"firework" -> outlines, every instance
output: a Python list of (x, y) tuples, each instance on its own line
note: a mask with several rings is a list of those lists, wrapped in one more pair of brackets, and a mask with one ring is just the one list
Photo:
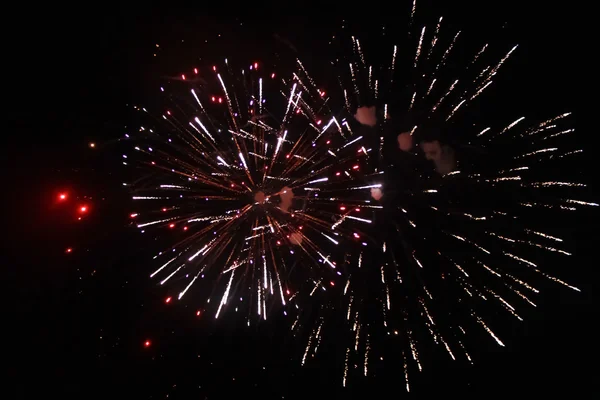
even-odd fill
[[(572, 189), (585, 185), (565, 178), (556, 179), (552, 166), (564, 163), (582, 151), (560, 143), (571, 133), (568, 112), (540, 122), (519, 116), (489, 125), (478, 119), (471, 106), (480, 103), (518, 47), (496, 48), (483, 43), (467, 58), (454, 50), (463, 34), (444, 32), (441, 18), (431, 26), (417, 27), (412, 40), (414, 51), (406, 52), (393, 45), (385, 56), (389, 63), (369, 65), (359, 38), (348, 38), (352, 51), (344, 51), (334, 64), (341, 92), (332, 94), (320, 90), (299, 59), (293, 72), (283, 77), (257, 62), (242, 69), (225, 62), (210, 68), (193, 70), (202, 80), (185, 75), (160, 90), (167, 108), (153, 112), (136, 106), (144, 121), (136, 134), (127, 134), (131, 147), (123, 162), (141, 172), (131, 185), (136, 206), (130, 217), (142, 233), (156, 232), (160, 242), (170, 241), (155, 258), (156, 267), (149, 277), (174, 291), (168, 302), (176, 299), (198, 304), (199, 313), (219, 317), (226, 312), (241, 311), (250, 322), (277, 313), (294, 313), (291, 332), (306, 341), (301, 364), (316, 356), (331, 330), (345, 360), (341, 378), (344, 387), (359, 365), (360, 375), (369, 376), (374, 363), (388, 362), (399, 366), (408, 391), (410, 375), (425, 368), (432, 342), (453, 360), (472, 363), (479, 338), (504, 347), (500, 318), (488, 318), (490, 311), (521, 320), (529, 307), (534, 307), (545, 280), (580, 290), (544, 268), (544, 254), (562, 258), (571, 255), (561, 239), (545, 230), (541, 219), (597, 204), (576, 197)], [(358, 109), (374, 105), (378, 107), (376, 128), (361, 126), (353, 119)], [(348, 335), (339, 335), (340, 327), (347, 328)]]
[(242, 69), (225, 60), (221, 65), (205, 69), (195, 69), (193, 73), (204, 76), (201, 80), (183, 76), (160, 92), (169, 108), (155, 114), (140, 106), (134, 107), (144, 121), (136, 133), (126, 134), (132, 150), (123, 155), (125, 165), (135, 167), (136, 181), (130, 185), (135, 208), (130, 216), (136, 227), (170, 241), (154, 258), (157, 266), (149, 277), (177, 292), (167, 298), (189, 301), (218, 318), (228, 309), (246, 312), (249, 325), (253, 317), (264, 319), (273, 312), (285, 313), (291, 300), (297, 302), (296, 294), (306, 288), (307, 293), (325, 289), (344, 276), (336, 266), (339, 248), (349, 241), (358, 242), (357, 225), (372, 223), (362, 216), (372, 205), (366, 192), (378, 184), (369, 184), (361, 169), (372, 150), (364, 145), (361, 137), (353, 133), (348, 122), (329, 110), (327, 93), (318, 89), (300, 61), (296, 61), (297, 69), (283, 78), (257, 62)]
[[(343, 302), (327, 293), (317, 301), (324, 305), (316, 324), (299, 314), (292, 330), (307, 340), (301, 363), (316, 355), (329, 323), (334, 326), (336, 341), (344, 344), (344, 369), (340, 379), (345, 387), (351, 374), (368, 376), (372, 362), (401, 366), (400, 376), (405, 378), (406, 390), (410, 390), (409, 376), (423, 370), (432, 342), (453, 360), (473, 363), (474, 343), (483, 337), (500, 346), (506, 346), (499, 321), (521, 320), (528, 307), (535, 307), (545, 280), (579, 292), (580, 290), (547, 270), (543, 263), (549, 255), (565, 262), (570, 254), (562, 239), (544, 232), (548, 220), (557, 220), (563, 213), (599, 204), (574, 198), (584, 184), (566, 179), (557, 180), (555, 174), (582, 150), (560, 141), (571, 133), (569, 112), (541, 121), (532, 121), (520, 116), (495, 125), (482, 125), (470, 106), (481, 101), (498, 73), (518, 48), (495, 49), (484, 43), (468, 57), (452, 52), (460, 38), (459, 31), (444, 41), (441, 17), (434, 25), (419, 28), (412, 42), (416, 52), (402, 54), (396, 45), (390, 48), (388, 66), (369, 65), (358, 38), (347, 38), (353, 51), (342, 50), (335, 67), (340, 85), (339, 103), (344, 104), (347, 114), (363, 118), (369, 106), (378, 105), (377, 127), (356, 127), (358, 134), (377, 142), (383, 161), (374, 166), (381, 174), (381, 187), (374, 190), (373, 196), (382, 209), (375, 212), (373, 236), (378, 245), (346, 252), (342, 263), (347, 278), (343, 284)], [(454, 75), (445, 68), (450, 60), (460, 75)], [(348, 334), (343, 340), (339, 328), (346, 325)], [(342, 35), (336, 35), (342, 46), (346, 45)], [(491, 313), (502, 317), (487, 318)]]

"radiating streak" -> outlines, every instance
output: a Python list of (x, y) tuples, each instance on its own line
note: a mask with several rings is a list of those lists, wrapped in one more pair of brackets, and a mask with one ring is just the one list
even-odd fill
[(515, 159), (522, 158), (540, 153), (551, 152), (558, 150), (558, 148), (545, 148), (547, 149), (542, 149), (538, 150), (518, 156), (515, 157)]
[(546, 140), (555, 137), (565, 134), (570, 133), (575, 131), (575, 129), (566, 129), (568, 130), (564, 130), (542, 138), (542, 140)]
[(173, 217), (171, 218), (170, 218), (159, 220), (141, 224), (136, 225), (138, 229), (144, 227), (161, 223), (171, 221), (177, 219), (177, 217)]
[(191, 287), (202, 272), (203, 270), (202, 268), (194, 277), (186, 287), (179, 295), (178, 297), (180, 300)]
[(320, 233), (332, 242), (337, 245), (340, 243), (331, 237), (322, 232)]
[(477, 137), (478, 137), (489, 131), (492, 128), (488, 127), (487, 127), (478, 134), (477, 133)]
[(558, 182), (550, 181), (548, 182), (535, 182), (531, 184), (531, 186), (536, 187), (543, 187), (558, 186), (579, 187), (586, 187), (586, 185), (585, 184), (566, 182)]
[(169, 188), (186, 189), (190, 189), (187, 187), (180, 186), (176, 185), (160, 185), (160, 188)]
[(481, 324), (484, 328), (500, 346), (505, 347), (504, 343), (497, 337), (494, 333), (485, 323), (480, 317), (476, 316), (477, 321)]
[(150, 275), (150, 278), (152, 278), (167, 266), (178, 257), (174, 257), (168, 261), (159, 268), (154, 272)]
[[(214, 142), (215, 142), (215, 140), (212, 135), (211, 135), (207, 129), (202, 123), (198, 117), (195, 117), (194, 120), (202, 129), (207, 136)], [(193, 124), (192, 126), (194, 126)]]
[(159, 283), (162, 285), (167, 282), (170, 278), (176, 274), (181, 268), (185, 266), (185, 264), (183, 264), (176, 269), (169, 275), (163, 280)]
[(355, 217), (353, 216), (347, 215), (346, 218), (355, 220), (367, 223), (372, 223), (372, 221), (367, 219)]
[(568, 199), (563, 200), (567, 202), (567, 203), (571, 203), (576, 204), (588, 206), (599, 206), (599, 204), (597, 203), (587, 202), (578, 200)]
[(218, 318), (222, 308), (227, 302), (230, 290), (235, 272), (235, 270), (232, 270), (229, 281), (225, 290), (222, 298), (217, 311), (215, 318), (216, 319)]
[(192, 261), (194, 259), (199, 255), (205, 250), (207, 249), (209, 245), (207, 244), (198, 251), (188, 259), (188, 261)]
[(191, 92), (199, 105), (203, 112), (206, 112), (204, 108), (195, 91), (193, 90), (195, 89), (191, 89)]
[(419, 56), (421, 54), (422, 44), (425, 33), (426, 28), (425, 25), (422, 29), (415, 57), (413, 66), (415, 67), (416, 69)]

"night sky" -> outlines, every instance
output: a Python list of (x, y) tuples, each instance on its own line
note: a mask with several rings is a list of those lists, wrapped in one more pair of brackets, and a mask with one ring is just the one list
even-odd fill
[[(157, 80), (229, 55), (248, 61), (265, 60), (277, 51), (291, 51), (282, 38), (293, 44), (301, 54), (312, 53), (312, 66), (327, 58), (323, 39), (339, 30), (341, 16), (313, 9), (304, 16), (270, 16), (279, 6), (245, 16), (214, 12), (215, 16), (201, 9), (171, 10), (165, 6), (156, 9), (87, 11), (71, 16), (72, 9), (55, 9), (29, 17), (13, 35), (20, 37), (10, 50), (9, 69), (5, 76), (10, 92), (10, 125), (5, 134), (5, 189), (9, 202), (3, 261), (8, 297), (8, 321), (4, 322), (6, 398), (30, 398), (34, 395), (61, 398), (232, 398), (236, 396), (271, 398), (354, 398), (406, 395), (402, 376), (382, 370), (369, 379), (355, 378), (348, 389), (341, 388), (340, 355), (326, 353), (323, 361), (300, 368), (297, 358), (304, 344), (295, 342), (286, 325), (278, 320), (247, 329), (244, 320), (229, 317), (218, 320), (197, 318), (191, 305), (165, 304), (166, 291), (148, 280), (155, 243), (129, 227), (130, 197), (120, 184), (119, 154), (110, 148), (130, 122), (126, 104), (152, 102)], [(595, 356), (592, 301), (593, 238), (598, 237), (593, 222), (597, 212), (571, 213), (577, 227), (564, 228), (575, 255), (563, 266), (563, 277), (582, 289), (581, 294), (558, 286), (549, 286), (538, 299), (538, 309), (526, 312), (524, 322), (505, 327), (506, 349), (482, 343), (474, 367), (450, 362), (445, 356), (435, 357), (413, 381), (410, 396), (563, 395), (591, 395)], [(577, 109), (586, 73), (581, 56), (586, 44), (578, 24), (578, 12), (560, 5), (514, 6), (508, 3), (451, 6), (445, 2), (418, 2), (428, 16), (443, 15), (451, 28), (463, 29), (470, 35), (492, 35), (493, 28), (505, 26), (505, 36), (496, 40), (522, 44), (520, 50), (503, 73), (504, 93), (494, 95), (495, 114), (519, 110), (526, 115), (545, 117)], [(405, 1), (403, 10), (395, 13), (380, 5), (358, 18), (352, 13), (346, 18), (361, 38), (386, 21), (402, 36), (410, 3)], [(578, 180), (591, 183), (595, 172), (590, 150), (573, 172)], [(591, 139), (575, 115), (576, 139), (585, 150), (591, 148)], [(56, 200), (60, 192), (69, 194), (65, 203)], [(399, 23), (378, 14), (399, 15)]]

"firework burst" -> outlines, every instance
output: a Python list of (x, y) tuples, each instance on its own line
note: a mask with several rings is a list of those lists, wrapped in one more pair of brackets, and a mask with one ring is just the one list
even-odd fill
[[(172, 107), (161, 114), (150, 113), (145, 107), (135, 107), (145, 121), (136, 134), (128, 136), (133, 152), (125, 155), (124, 164), (138, 166), (137, 180), (131, 185), (136, 208), (131, 217), (142, 232), (152, 229), (172, 238), (172, 244), (155, 256), (157, 267), (149, 277), (179, 292), (167, 299), (187, 299), (218, 318), (232, 302), (233, 310), (247, 312), (249, 325), (253, 316), (264, 320), (276, 308), (280, 314), (300, 291), (324, 290), (343, 276), (336, 267), (337, 249), (349, 241), (357, 242), (360, 237), (354, 225), (372, 223), (361, 215), (374, 206), (364, 193), (378, 184), (369, 184), (360, 171), (371, 150), (364, 147), (361, 137), (354, 134), (346, 120), (340, 119), (330, 110), (326, 93), (318, 89), (300, 61), (296, 61), (297, 70), (283, 79), (257, 62), (243, 69), (231, 66), (226, 59), (224, 65), (212, 67), (203, 80), (182, 76), (173, 83), (164, 101)], [(203, 74), (204, 70), (195, 69), (194, 74)]]
[[(383, 209), (375, 211), (372, 235), (378, 245), (346, 252), (342, 264), (346, 279), (341, 300), (328, 293), (319, 298), (321, 317), (303, 319), (300, 312), (293, 328), (297, 335), (307, 338), (301, 364), (316, 355), (329, 323), (333, 325), (337, 343), (344, 343), (344, 369), (340, 380), (346, 387), (350, 374), (368, 376), (372, 364), (400, 365), (406, 389), (410, 390), (409, 376), (424, 369), (426, 355), (431, 355), (431, 342), (443, 350), (450, 359), (473, 363), (474, 343), (483, 335), (499, 346), (505, 347), (498, 321), (522, 320), (527, 307), (535, 307), (545, 280), (576, 291), (580, 290), (545, 268), (549, 255), (565, 262), (570, 253), (561, 239), (545, 232), (548, 220), (556, 220), (563, 213), (599, 204), (573, 198), (584, 184), (567, 179), (556, 180), (557, 171), (564, 170), (570, 159), (583, 151), (560, 141), (573, 132), (569, 125), (571, 114), (567, 112), (543, 121), (531, 121), (521, 116), (491, 125), (482, 124), (473, 105), (482, 101), (503, 66), (516, 51), (517, 46), (497, 50), (484, 43), (469, 56), (453, 51), (460, 43), (460, 32), (451, 34), (448, 41), (442, 39), (443, 26), (441, 17), (435, 24), (419, 28), (412, 41), (415, 51), (401, 53), (398, 46), (391, 46), (387, 66), (370, 65), (358, 38), (336, 35), (341, 52), (335, 64), (340, 90), (337, 97), (349, 116), (355, 114), (359, 121), (366, 114), (378, 119), (377, 125), (357, 127), (354, 131), (378, 144), (381, 162), (376, 165), (382, 185), (374, 197)], [(340, 326), (346, 325), (348, 336), (341, 340)]]

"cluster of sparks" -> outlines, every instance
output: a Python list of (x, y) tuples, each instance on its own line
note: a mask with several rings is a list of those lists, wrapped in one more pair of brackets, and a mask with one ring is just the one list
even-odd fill
[[(247, 323), (277, 313), (295, 313), (291, 330), (308, 341), (300, 361), (303, 365), (316, 355), (330, 324), (348, 326), (349, 340), (343, 338), (345, 367), (341, 379), (345, 387), (353, 367), (368, 377), (372, 360), (384, 360), (374, 355), (374, 345), (396, 340), (407, 390), (411, 373), (424, 369), (420, 350), (427, 339), (442, 347), (451, 359), (473, 362), (468, 345), (469, 333), (479, 329), (500, 346), (506, 345), (480, 311), (492, 304), (521, 321), (519, 306), (536, 306), (536, 275), (578, 291), (579, 289), (548, 273), (537, 262), (538, 250), (565, 257), (571, 254), (560, 247), (563, 239), (541, 232), (527, 216), (528, 210), (567, 211), (598, 204), (556, 194), (551, 187), (577, 188), (584, 184), (543, 179), (548, 163), (581, 153), (581, 149), (562, 149), (557, 141), (574, 130), (565, 127), (569, 112), (539, 123), (528, 123), (524, 116), (500, 127), (476, 127), (460, 133), (461, 142), (480, 149), (508, 149), (491, 165), (461, 164), (441, 177), (415, 170), (419, 184), (404, 187), (380, 229), (390, 232), (381, 243), (367, 241), (360, 226), (373, 224), (371, 214), (383, 207), (369, 195), (372, 188), (386, 188), (374, 182), (387, 171), (368, 171), (366, 160), (382, 148), (369, 148), (350, 117), (365, 87), (376, 100), (383, 89), (393, 90), (395, 84), (405, 84), (409, 91), (404, 110), (384, 110), (385, 116), (415, 112), (451, 124), (456, 118), (469, 118), (468, 107), (493, 84), (495, 76), (517, 47), (507, 49), (504, 56), (488, 63), (489, 47), (486, 43), (465, 63), (468, 79), (446, 79), (441, 75), (461, 32), (443, 47), (441, 18), (433, 27), (423, 27), (415, 40), (416, 52), (406, 57), (420, 78), (406, 83), (395, 75), (401, 57), (396, 46), (391, 51), (391, 63), (386, 69), (369, 66), (358, 39), (352, 38), (354, 51), (349, 62), (337, 69), (345, 104), (338, 104), (315, 84), (299, 59), (294, 72), (282, 78), (257, 63), (241, 70), (228, 62), (211, 68), (214, 85), (200, 86), (183, 75), (170, 99), (173, 108), (158, 114), (136, 107), (149, 121), (134, 134), (130, 132), (131, 152), (123, 155), (126, 166), (133, 160), (147, 174), (131, 185), (137, 208), (130, 216), (142, 233), (151, 228), (174, 241), (154, 257), (158, 266), (149, 276), (177, 292), (165, 301), (187, 298), (192, 288), (198, 288), (189, 301), (200, 303), (198, 314), (212, 313), (216, 319), (228, 310), (244, 313)], [(452, 187), (469, 187), (472, 193), (493, 193), (467, 202), (452, 202)], [(428, 125), (419, 120), (409, 133), (415, 136)], [(308, 303), (318, 303), (323, 314), (315, 318), (311, 308)]]
[[(80, 202), (77, 197), (77, 204), (74, 206), (75, 210), (76, 220), (81, 221), (85, 218), (89, 211), (90, 207), (87, 203)], [(67, 192), (59, 192), (56, 197), (56, 203), (63, 205), (67, 205), (73, 207), (70, 194)], [(73, 253), (74, 249), (73, 247), (68, 247), (63, 251), (67, 254)], [(84, 198), (88, 198), (85, 195)]]

